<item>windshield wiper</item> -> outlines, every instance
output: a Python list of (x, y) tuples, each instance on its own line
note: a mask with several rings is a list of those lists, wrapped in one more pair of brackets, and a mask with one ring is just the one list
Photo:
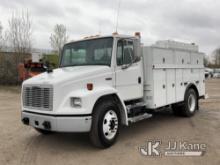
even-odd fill
[(89, 65), (87, 66), (95, 65), (93, 66), (97, 65), (110, 66), (110, 64), (106, 64), (98, 63), (96, 64), (82, 64), (68, 65), (60, 66), (60, 68), (64, 67), (68, 67), (79, 66), (86, 66)]

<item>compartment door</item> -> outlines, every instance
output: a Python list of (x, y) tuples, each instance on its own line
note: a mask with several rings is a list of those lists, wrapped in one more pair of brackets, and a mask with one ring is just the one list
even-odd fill
[(153, 70), (154, 84), (154, 106), (155, 108), (160, 107), (166, 105), (166, 70), (162, 69), (155, 69)]
[(166, 83), (167, 91), (166, 89), (167, 104), (170, 104), (175, 102), (176, 100), (176, 94), (175, 87), (176, 89), (175, 85), (176, 87), (175, 82), (175, 69), (166, 69)]
[(176, 90), (175, 88), (176, 92), (176, 102), (179, 102), (184, 100), (184, 95), (185, 89), (183, 81), (183, 69), (176, 69)]

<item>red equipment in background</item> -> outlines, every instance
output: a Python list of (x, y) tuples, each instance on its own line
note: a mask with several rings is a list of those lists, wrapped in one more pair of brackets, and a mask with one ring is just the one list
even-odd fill
[(19, 76), (19, 80), (22, 81), (26, 80), (27, 79), (37, 75), (41, 73), (46, 71), (46, 67), (45, 69), (43, 62), (32, 62), (32, 60), (25, 60), (24, 63), (20, 63), (18, 67)]

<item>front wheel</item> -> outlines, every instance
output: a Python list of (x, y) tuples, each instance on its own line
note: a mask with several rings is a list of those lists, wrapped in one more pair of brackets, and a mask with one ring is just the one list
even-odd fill
[(114, 101), (110, 100), (106, 100), (101, 102), (94, 108), (93, 118), (92, 125), (90, 133), (90, 139), (94, 146), (101, 148), (105, 148), (109, 147), (114, 144), (116, 140), (119, 133), (120, 123), (120, 115), (119, 110), (117, 105)]

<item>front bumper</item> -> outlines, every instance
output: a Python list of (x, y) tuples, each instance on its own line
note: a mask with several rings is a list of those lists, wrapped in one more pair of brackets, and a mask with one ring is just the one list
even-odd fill
[(40, 114), (27, 111), (22, 111), (21, 116), (22, 121), (24, 124), (29, 125), (36, 128), (53, 131), (58, 132), (89, 132), (91, 127), (92, 119), (91, 115), (76, 115), (78, 116), (70, 115), (58, 115)]

